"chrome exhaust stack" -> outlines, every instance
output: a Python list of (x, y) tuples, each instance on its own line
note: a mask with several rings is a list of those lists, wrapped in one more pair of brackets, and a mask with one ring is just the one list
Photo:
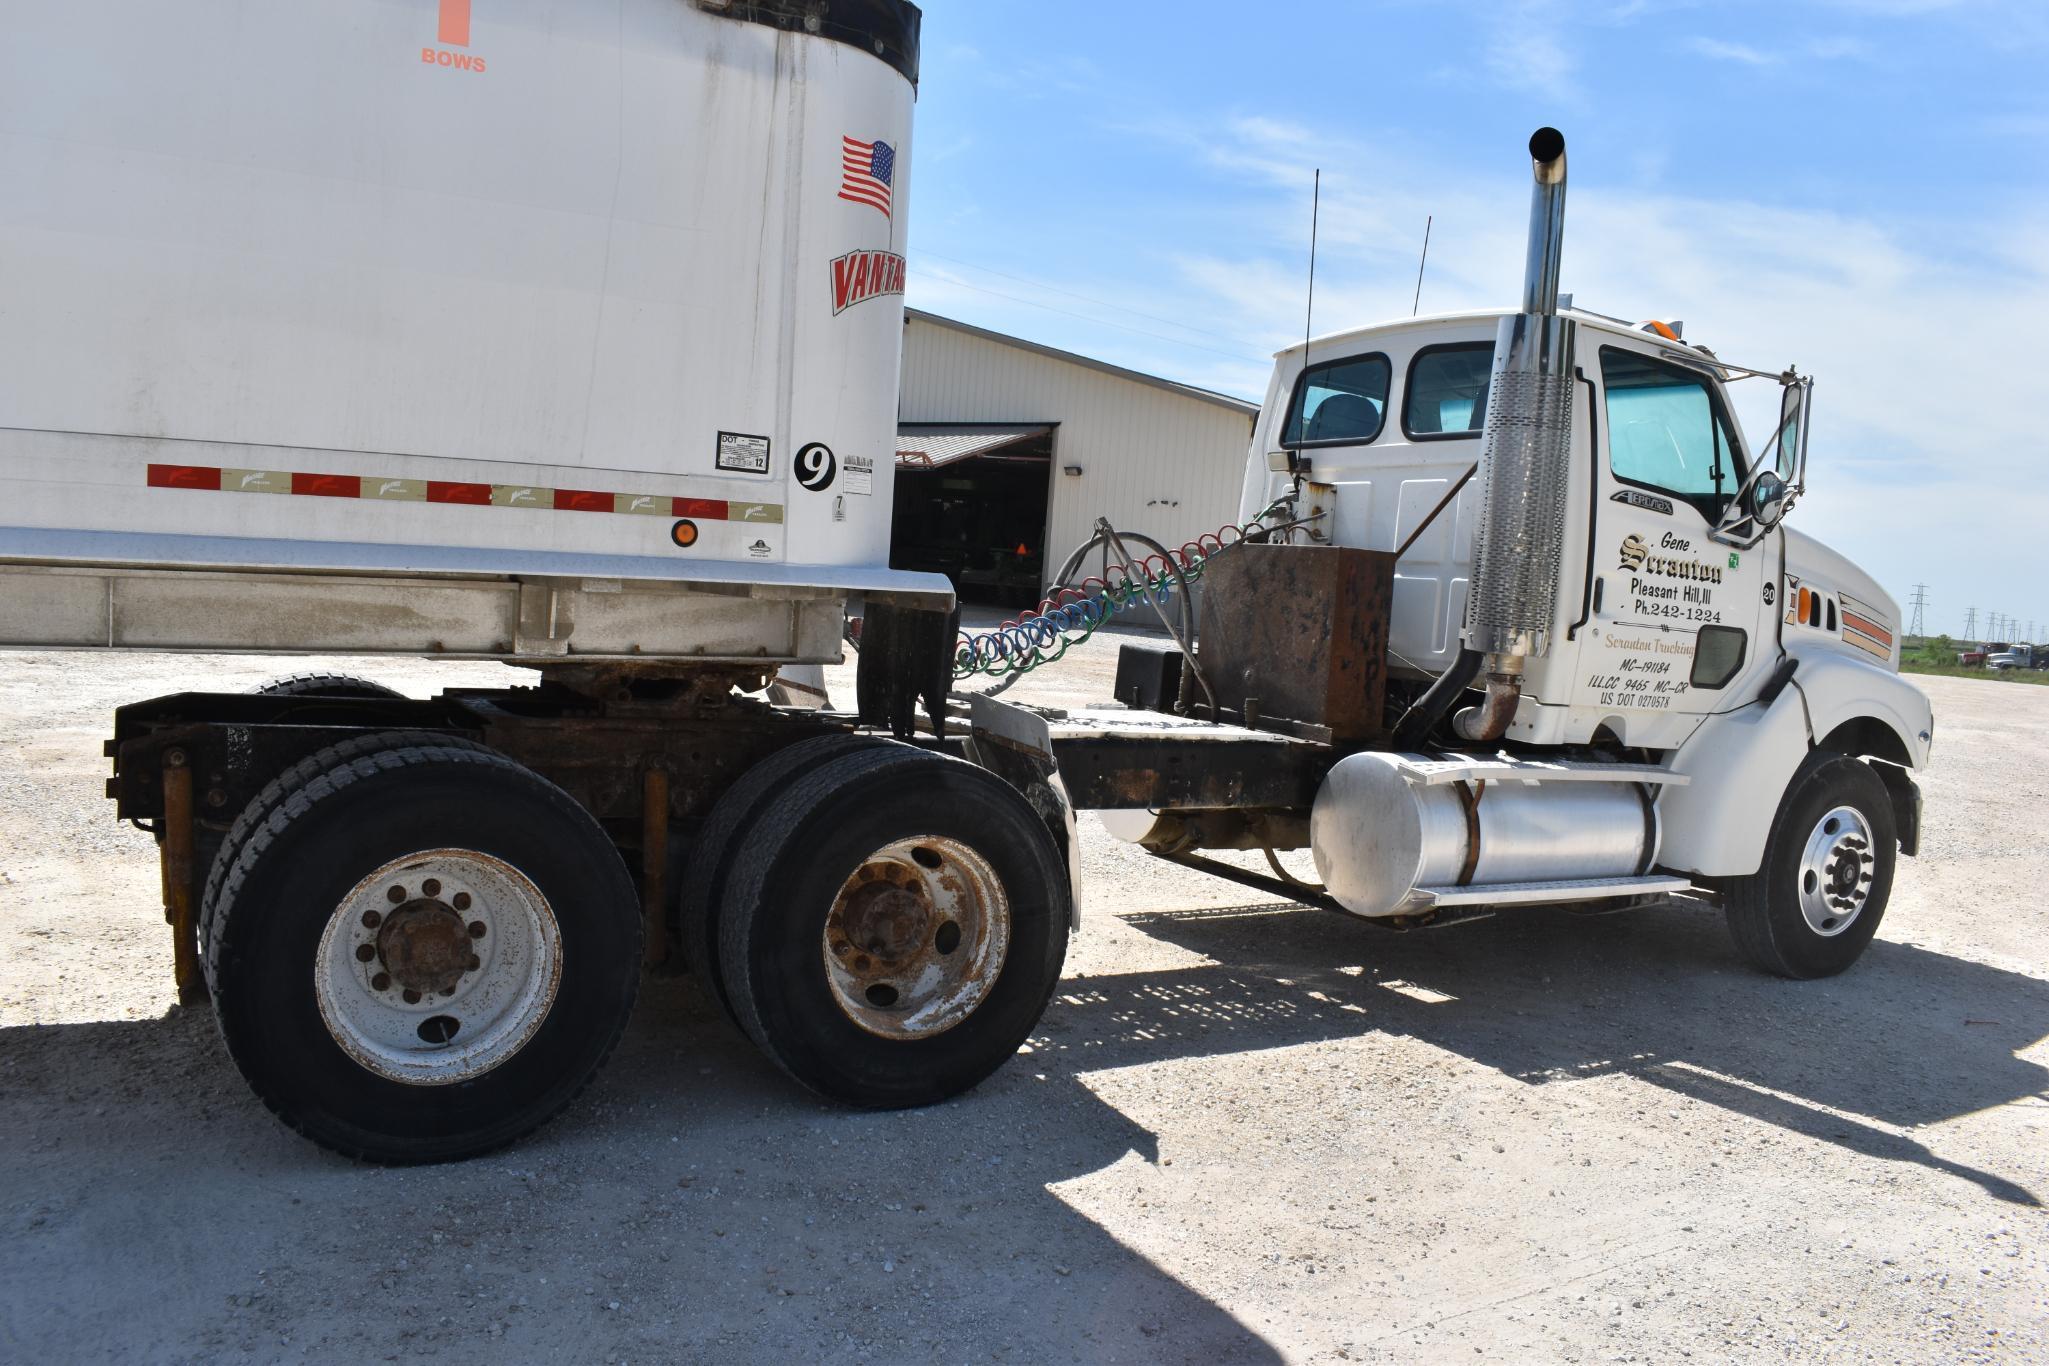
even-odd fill
[(1501, 320), (1497, 333), (1484, 426), (1481, 465), (1482, 497), (1475, 544), (1475, 561), (1464, 632), (1465, 648), (1484, 654), (1485, 702), (1454, 717), (1456, 734), (1472, 744), (1498, 741), (1514, 717), (1526, 660), (1546, 654), (1557, 595), (1571, 445), (1575, 324), (1557, 315), (1566, 179), (1565, 143), (1557, 129), (1539, 128), (1528, 142), (1534, 181), (1521, 313)]

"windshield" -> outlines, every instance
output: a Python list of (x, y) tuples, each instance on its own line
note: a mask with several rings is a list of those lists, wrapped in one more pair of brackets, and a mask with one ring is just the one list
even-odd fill
[(1684, 498), (1713, 519), (1725, 498), (1735, 490), (1746, 472), (1740, 452), (1713, 391), (1712, 381), (1700, 371), (1621, 348), (1603, 347), (1601, 353), (1612, 472), (1617, 479)]

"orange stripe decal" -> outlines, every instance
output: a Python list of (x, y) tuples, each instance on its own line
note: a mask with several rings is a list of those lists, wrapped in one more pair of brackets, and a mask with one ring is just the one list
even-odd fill
[(1845, 609), (1842, 614), (1843, 623), (1851, 629), (1864, 634), (1887, 645), (1892, 643), (1892, 633), (1887, 629)]
[(457, 46), (469, 46), (470, 39), (471, 0), (440, 0), (438, 39), (441, 43)]

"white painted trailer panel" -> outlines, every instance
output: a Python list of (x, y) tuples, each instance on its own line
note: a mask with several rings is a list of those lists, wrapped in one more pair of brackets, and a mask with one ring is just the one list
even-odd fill
[[(942, 580), (887, 570), (913, 85), (884, 59), (831, 39), (726, 17), (691, 0), (474, 0), (295, 0), (291, 3), (0, 0), (0, 500), (0, 561), (134, 563), (144, 533), (156, 566), (217, 565), (222, 538), (260, 538), (264, 569), (366, 568), (363, 547), (389, 546), (398, 571), (423, 550), (521, 553), (605, 557), (637, 578), (947, 592)], [(445, 11), (468, 14), (466, 42), (446, 42)]]

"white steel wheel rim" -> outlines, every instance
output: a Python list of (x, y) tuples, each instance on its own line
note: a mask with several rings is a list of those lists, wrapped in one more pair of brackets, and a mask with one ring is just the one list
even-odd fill
[(1850, 806), (1839, 806), (1822, 815), (1811, 832), (1803, 849), (1798, 874), (1799, 907), (1810, 929), (1821, 937), (1833, 937), (1844, 932), (1857, 920), (1868, 903), (1875, 871), (1874, 838), (1863, 814)]
[(931, 836), (898, 840), (869, 855), (843, 883), (828, 914), (821, 944), (831, 995), (842, 1012), (860, 1028), (884, 1038), (908, 1041), (936, 1036), (960, 1024), (983, 1003), (1003, 969), (1011, 938), (1012, 910), (999, 878), (987, 861), (970, 846), (948, 837)]
[(504, 861), (474, 850), (434, 849), (392, 860), (359, 881), (330, 915), (317, 951), (314, 975), (319, 1012), (332, 1038), (353, 1060), (379, 1076), (405, 1084), (429, 1086), (462, 1082), (488, 1072), (520, 1051), (547, 1017), (559, 988), (562, 959), (560, 931), (550, 903), (530, 879)]

